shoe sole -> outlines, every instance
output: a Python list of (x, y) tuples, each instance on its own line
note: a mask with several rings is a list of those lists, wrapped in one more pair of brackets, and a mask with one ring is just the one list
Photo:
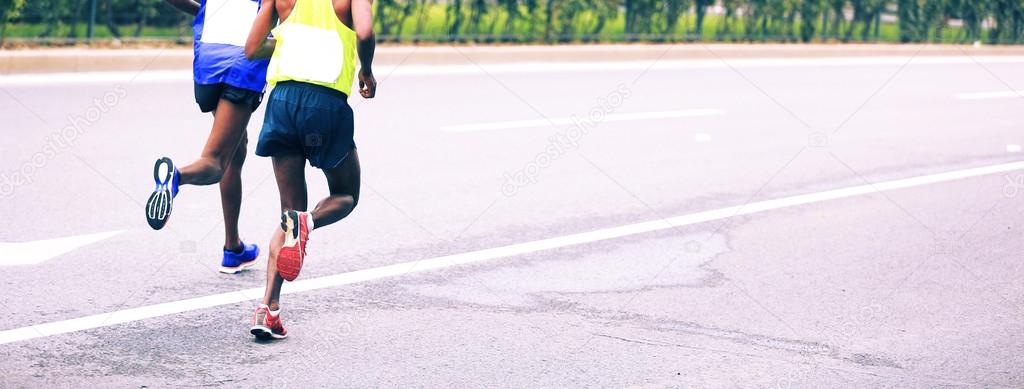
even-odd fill
[(258, 261), (260, 253), (259, 247), (257, 245), (256, 249), (256, 253), (255, 257), (251, 260), (247, 262), (242, 263), (236, 267), (227, 267), (221, 266), (218, 272), (225, 274), (236, 274), (249, 268), (255, 265)]
[(169, 187), (174, 174), (174, 166), (172, 161), (166, 157), (162, 157), (155, 162), (153, 172), (156, 188), (147, 201), (146, 206), (146, 211), (147, 221), (151, 228), (158, 230), (162, 229), (166, 224), (170, 215), (173, 203), (173, 196)]
[(287, 334), (283, 335), (278, 335), (273, 333), (268, 327), (262, 326), (253, 326), (249, 332), (257, 338), (262, 340), (277, 339), (283, 339), (287, 337)]
[[(293, 210), (282, 213), (281, 220), (281, 226), (285, 234), (285, 244), (280, 251), (276, 262), (279, 275), (286, 281), (292, 281), (297, 278), (301, 270), (303, 263), (300, 232), (301, 234), (300, 213)], [(293, 242), (292, 246), (288, 246), (289, 241)]]
[(220, 267), (219, 272), (225, 274), (236, 274), (248, 269), (254, 266), (258, 261), (258, 257), (250, 261), (241, 264), (237, 267)]

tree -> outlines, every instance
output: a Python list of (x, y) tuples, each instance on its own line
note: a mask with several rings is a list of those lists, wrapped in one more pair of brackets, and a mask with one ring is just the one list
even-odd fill
[(427, 13), (428, 8), (433, 4), (433, 0), (416, 0), (419, 12), (416, 21), (415, 40), (419, 40), (419, 37), (423, 35), (424, 29)]
[(378, 31), (381, 36), (389, 36), (391, 33), (391, 28), (393, 25), (389, 19), (392, 8), (398, 7), (395, 0), (376, 0), (376, 10), (375, 12)]
[(550, 35), (554, 26), (554, 4), (556, 0), (546, 0), (545, 24), (544, 31), (544, 42), (551, 42), (551, 39)]
[(122, 35), (118, 27), (116, 22), (114, 9), (115, 5), (113, 1), (105, 1), (102, 2), (105, 13), (104, 23), (114, 38), (121, 38)]
[(784, 35), (791, 40), (796, 40), (799, 35), (796, 25), (796, 21), (800, 6), (800, 0), (783, 0), (784, 18), (783, 25)]
[(381, 37), (388, 37), (393, 35), (396, 39), (402, 35), (403, 28), (407, 19), (410, 18), (417, 7), (417, 1), (413, 0), (404, 1), (388, 0), (378, 0), (376, 3), (377, 8), (375, 14), (377, 15), (376, 22)]
[(447, 10), (446, 17), (446, 21), (451, 20), (450, 28), (448, 32), (449, 40), (456, 38), (460, 35), (460, 31), (462, 26), (462, 0), (453, 0)]
[(694, 32), (698, 40), (702, 39), (703, 33), (703, 26), (705, 19), (707, 8), (714, 5), (714, 0), (694, 0), (694, 6), (696, 19), (695, 23)]
[(815, 32), (815, 27), (818, 17), (821, 12), (821, 0), (803, 0), (800, 5), (800, 37), (803, 42), (809, 42), (813, 39)]
[(148, 23), (150, 18), (155, 15), (155, 0), (136, 0), (136, 28), (134, 33), (134, 37), (138, 38), (142, 36), (144, 30)]
[(554, 21), (557, 22), (559, 28), (556, 30), (555, 41), (559, 42), (568, 41), (572, 33), (571, 29), (577, 16), (580, 11), (580, 0), (559, 0), (557, 3), (557, 8), (553, 9), (554, 15)]
[[(443, 0), (376, 0), (377, 29), (384, 36), (399, 38), (410, 33), (416, 37), (431, 33), (433, 11), (444, 12), (444, 26), (451, 40), (460, 40), (467, 34), (479, 39), (528, 40), (543, 39), (548, 42), (600, 38), (612, 23), (620, 22), (619, 12), (625, 12), (624, 40), (672, 38), (681, 33), (702, 41), (710, 7), (717, 5), (724, 11), (713, 33), (721, 40), (797, 40), (808, 42), (816, 39), (849, 41), (878, 39), (882, 14), (890, 4), (898, 8), (899, 39), (904, 42), (941, 41), (950, 18), (964, 21), (958, 39), (987, 40), (998, 43), (1020, 42), (1024, 37), (1024, 0)], [(77, 39), (80, 35), (79, 28), (88, 15), (90, 0), (0, 0), (0, 44), (4, 39), (8, 24), (16, 22), (36, 27), (40, 37)], [(150, 26), (177, 26), (181, 35), (188, 18), (180, 13), (171, 11), (163, 0), (98, 0), (99, 23), (107, 28), (115, 38), (124, 35), (143, 36)], [(694, 17), (694, 26), (689, 25), (690, 12)]]
[[(846, 0), (827, 0), (830, 6), (832, 15), (834, 19), (831, 25), (831, 29), (830, 34), (832, 38), (837, 39), (839, 38), (840, 32), (845, 21), (845, 14), (844, 12)], [(913, 2), (917, 0), (909, 0)]]
[(627, 36), (633, 33), (633, 29), (635, 14), (634, 8), (635, 0), (624, 0), (625, 20), (624, 32)]
[(992, 15), (995, 22), (994, 27), (989, 31), (990, 39), (993, 43), (1002, 43), (1017, 42), (1021, 35), (1022, 24), (1024, 16), (1024, 4), (1019, 0), (993, 0), (991, 4)]
[(866, 4), (864, 0), (849, 0), (850, 4), (853, 10), (853, 20), (848, 26), (843, 37), (843, 42), (849, 42), (852, 38), (857, 24), (861, 22), (865, 29), (867, 28), (866, 23), (862, 22), (866, 15)]
[(597, 18), (596, 22), (590, 29), (590, 35), (595, 36), (601, 34), (605, 27), (608, 20), (614, 20), (618, 15), (620, 5), (619, 0), (593, 0), (591, 6), (594, 13)]
[[(664, 25), (664, 34), (673, 35), (677, 27), (680, 16), (689, 10), (689, 0), (665, 0)], [(702, 12), (698, 10), (698, 15)], [(698, 3), (697, 8), (701, 7)]]
[(635, 34), (649, 34), (653, 32), (653, 28), (654, 22), (653, 18), (657, 13), (659, 7), (663, 4), (656, 0), (624, 0), (625, 18), (625, 31), (626, 39), (635, 39)]
[(45, 24), (45, 29), (37, 35), (41, 38), (49, 38), (61, 28), (62, 21), (65, 17), (64, 13), (68, 10), (64, 0), (36, 0), (29, 3), (26, 9), (27, 13), (38, 15), (40, 23)]
[(2, 48), (5, 40), (6, 28), (10, 19), (17, 16), (24, 4), (24, 0), (0, 0), (0, 48)]
[[(981, 35), (981, 24), (985, 17), (985, 11), (988, 5), (988, 0), (961, 0), (959, 3), (960, 7), (959, 11), (961, 18), (964, 22), (965, 30), (968, 39), (972, 41), (980, 39)], [(901, 27), (904, 22), (901, 19)], [(901, 0), (901, 3), (905, 1)]]
[(899, 41), (905, 43), (910, 42), (918, 42), (921, 38), (920, 19), (920, 8), (917, 0), (898, 0), (898, 6), (899, 28)]
[(519, 15), (519, 0), (498, 0), (499, 4), (504, 8), (507, 14), (507, 18), (503, 30), (503, 35), (510, 36), (515, 32), (515, 22)]
[(722, 6), (725, 12), (723, 16), (717, 32), (716, 33), (718, 39), (720, 40), (727, 35), (732, 34), (732, 25), (737, 14), (737, 10), (739, 7), (739, 0), (722, 0)]
[(470, 7), (470, 29), (473, 35), (480, 35), (481, 33), (480, 25), (483, 18), (487, 14), (488, 5), (486, 0), (471, 0)]
[(787, 0), (768, 0), (765, 4), (765, 11), (761, 23), (762, 35), (766, 37), (781, 37), (785, 36), (785, 19), (787, 11), (786, 4)]
[(881, 16), (886, 6), (886, 0), (863, 0), (865, 12), (864, 20), (865, 24), (861, 34), (861, 41), (868, 41), (873, 31), (875, 39), (877, 39), (880, 32)]
[(406, 20), (414, 13), (417, 8), (417, 2), (414, 0), (411, 0), (403, 2), (406, 3), (402, 6), (398, 18), (396, 32), (396, 36), (401, 36), (405, 25)]
[(942, 38), (942, 32), (943, 28), (946, 24), (946, 20), (947, 0), (925, 0), (922, 9), (922, 39), (927, 40), (929, 35), (931, 35), (931, 40), (937, 42), (941, 42)]
[(527, 40), (533, 41), (534, 35), (536, 29), (537, 15), (540, 5), (538, 0), (522, 0), (526, 11), (525, 17), (529, 19), (528, 24), (527, 36)]
[(69, 0), (70, 2), (69, 7), (71, 19), (68, 32), (65, 36), (70, 39), (74, 39), (78, 37), (78, 26), (81, 18), (82, 8), (87, 2), (82, 0)]
[(767, 0), (745, 0), (744, 25), (744, 34), (747, 39), (753, 41), (757, 35), (756, 32), (762, 24), (764, 16)]

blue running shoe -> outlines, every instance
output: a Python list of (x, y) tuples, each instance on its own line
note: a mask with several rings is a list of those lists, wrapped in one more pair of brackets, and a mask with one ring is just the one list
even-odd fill
[(169, 158), (164, 157), (157, 160), (154, 166), (154, 178), (156, 187), (146, 203), (146, 211), (147, 221), (154, 230), (161, 230), (166, 224), (171, 212), (174, 198), (177, 194), (180, 180), (180, 173)]
[(237, 253), (224, 248), (222, 264), (219, 272), (226, 274), (236, 274), (256, 264), (260, 251), (256, 244), (248, 245), (242, 242), (242, 251)]

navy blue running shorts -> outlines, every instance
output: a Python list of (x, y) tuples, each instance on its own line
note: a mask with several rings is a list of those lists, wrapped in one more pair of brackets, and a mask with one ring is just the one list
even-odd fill
[(329, 169), (338, 167), (356, 147), (353, 137), (354, 133), (354, 123), (353, 112), (344, 93), (327, 87), (301, 82), (288, 81), (278, 83), (269, 96), (264, 121), (256, 149), (256, 155), (267, 157), (301, 154), (316, 168)]

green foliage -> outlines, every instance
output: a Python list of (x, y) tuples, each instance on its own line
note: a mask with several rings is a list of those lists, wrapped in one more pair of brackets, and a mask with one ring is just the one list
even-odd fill
[[(834, 41), (967, 42), (982, 40), (999, 43), (1024, 43), (1024, 0), (423, 0), (375, 0), (376, 29), (381, 39), (398, 41), (558, 42), (581, 41)], [(89, 17), (89, 0), (0, 0), (0, 38), (5, 28), (10, 35), (24, 38), (77, 39), (84, 36)], [(96, 35), (104, 37), (144, 37), (157, 35), (178, 38), (189, 37), (190, 16), (178, 12), (161, 0), (98, 0)], [(959, 20), (963, 27), (951, 27), (950, 20)], [(897, 16), (897, 23), (882, 22)]]
[(814, 38), (815, 34), (816, 23), (822, 11), (822, 0), (805, 0), (801, 2), (799, 9), (800, 18), (802, 22), (799, 31), (801, 41), (805, 42), (809, 42)]
[(18, 16), (20, 10), (24, 5), (24, 0), (0, 0), (0, 47), (2, 47), (6, 37), (8, 21), (12, 18)]
[(24, 6), (25, 0), (0, 0), (0, 13), (6, 17), (15, 17), (18, 15), (18, 11)]

